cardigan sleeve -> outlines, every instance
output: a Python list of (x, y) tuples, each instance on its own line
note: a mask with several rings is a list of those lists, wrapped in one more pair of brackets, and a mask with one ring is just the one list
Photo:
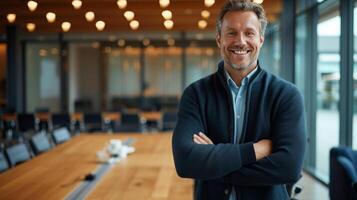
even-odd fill
[(176, 169), (178, 175), (185, 178), (206, 179), (211, 179), (222, 178), (227, 175), (247, 164), (255, 162), (256, 159), (253, 147), (253, 143), (249, 143), (237, 145), (233, 144), (223, 144), (209, 145), (197, 144), (193, 142), (193, 134), (206, 131), (203, 124), (203, 112), (200, 110), (202, 102), (202, 95), (200, 96), (192, 87), (188, 87), (184, 92), (181, 99), (178, 114), (178, 121), (173, 134), (172, 140), (173, 156)]
[(272, 129), (273, 153), (267, 157), (249, 165), (246, 165), (232, 173), (224, 179), (231, 183), (242, 186), (270, 185), (281, 184), (294, 183), (301, 177), (301, 173), (303, 162), (306, 142), (304, 110), (302, 98), (297, 89), (294, 87), (289, 89), (290, 92), (287, 98), (280, 103), (276, 117), (272, 122)]

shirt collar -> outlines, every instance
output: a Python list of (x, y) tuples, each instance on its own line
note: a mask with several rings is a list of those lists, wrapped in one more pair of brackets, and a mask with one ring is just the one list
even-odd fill
[[(255, 74), (258, 68), (257, 65), (247, 76), (242, 79), (241, 86), (243, 86), (247, 84), (248, 83), (249, 83), (250, 78)], [(232, 88), (232, 87), (238, 89), (239, 87), (233, 80), (229, 74), (226, 70), (224, 70), (226, 75), (227, 79), (228, 86)]]

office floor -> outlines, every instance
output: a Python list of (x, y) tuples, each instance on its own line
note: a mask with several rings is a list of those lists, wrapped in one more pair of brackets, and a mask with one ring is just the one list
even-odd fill
[(305, 173), (303, 173), (303, 177), (299, 180), (298, 185), (302, 186), (302, 192), (295, 197), (298, 200), (329, 200), (328, 189), (325, 185), (323, 185), (319, 182), (309, 175)]

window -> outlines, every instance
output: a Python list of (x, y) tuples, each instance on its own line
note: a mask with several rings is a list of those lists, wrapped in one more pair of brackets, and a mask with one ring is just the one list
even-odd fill
[(354, 62), (353, 79), (353, 122), (353, 148), (356, 149), (357, 149), (357, 47), (356, 43), (357, 39), (357, 9), (356, 4), (357, 6), (357, 1), (355, 1), (354, 16), (354, 45), (354, 54), (353, 58)]
[(26, 46), (26, 109), (27, 112), (35, 112), (39, 108), (48, 108), (52, 112), (60, 112), (60, 67), (59, 62), (60, 58), (59, 53), (59, 45), (55, 44), (47, 43), (28, 43)]
[(218, 63), (220, 59), (220, 55), (219, 50), (217, 47), (213, 48), (213, 47), (206, 48), (194, 47), (190, 47), (186, 49), (187, 61), (187, 67), (185, 75), (186, 77), (186, 81), (185, 86), (187, 86), (192, 83), (208, 75), (214, 73), (217, 68)]
[(177, 96), (181, 93), (182, 81), (182, 61), (181, 63), (182, 55), (182, 49), (174, 47), (149, 47), (145, 49), (145, 85), (144, 96)]
[(329, 150), (333, 147), (339, 145), (339, 103), (340, 71), (340, 18), (337, 6), (332, 9), (319, 10), (319, 19), (317, 27), (317, 65), (316, 90), (317, 90), (316, 105), (316, 175), (320, 177), (324, 181), (328, 182), (329, 168)]

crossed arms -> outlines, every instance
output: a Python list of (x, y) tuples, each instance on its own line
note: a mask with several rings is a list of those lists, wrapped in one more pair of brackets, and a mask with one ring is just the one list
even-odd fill
[(223, 143), (215, 144), (206, 136), (201, 132), (204, 132), (201, 109), (198, 104), (200, 98), (189, 89), (182, 96), (179, 114), (179, 119), (173, 135), (173, 151), (176, 170), (181, 177), (205, 180), (218, 179), (223, 179), (228, 183), (245, 186), (284, 184), (295, 182), (300, 176), (302, 165), (305, 146), (305, 134), (304, 116), (301, 96), (298, 92), (292, 93), (289, 98), (279, 104), (278, 113), (277, 117), (271, 127), (272, 137), (270, 140), (263, 140), (241, 144)]

